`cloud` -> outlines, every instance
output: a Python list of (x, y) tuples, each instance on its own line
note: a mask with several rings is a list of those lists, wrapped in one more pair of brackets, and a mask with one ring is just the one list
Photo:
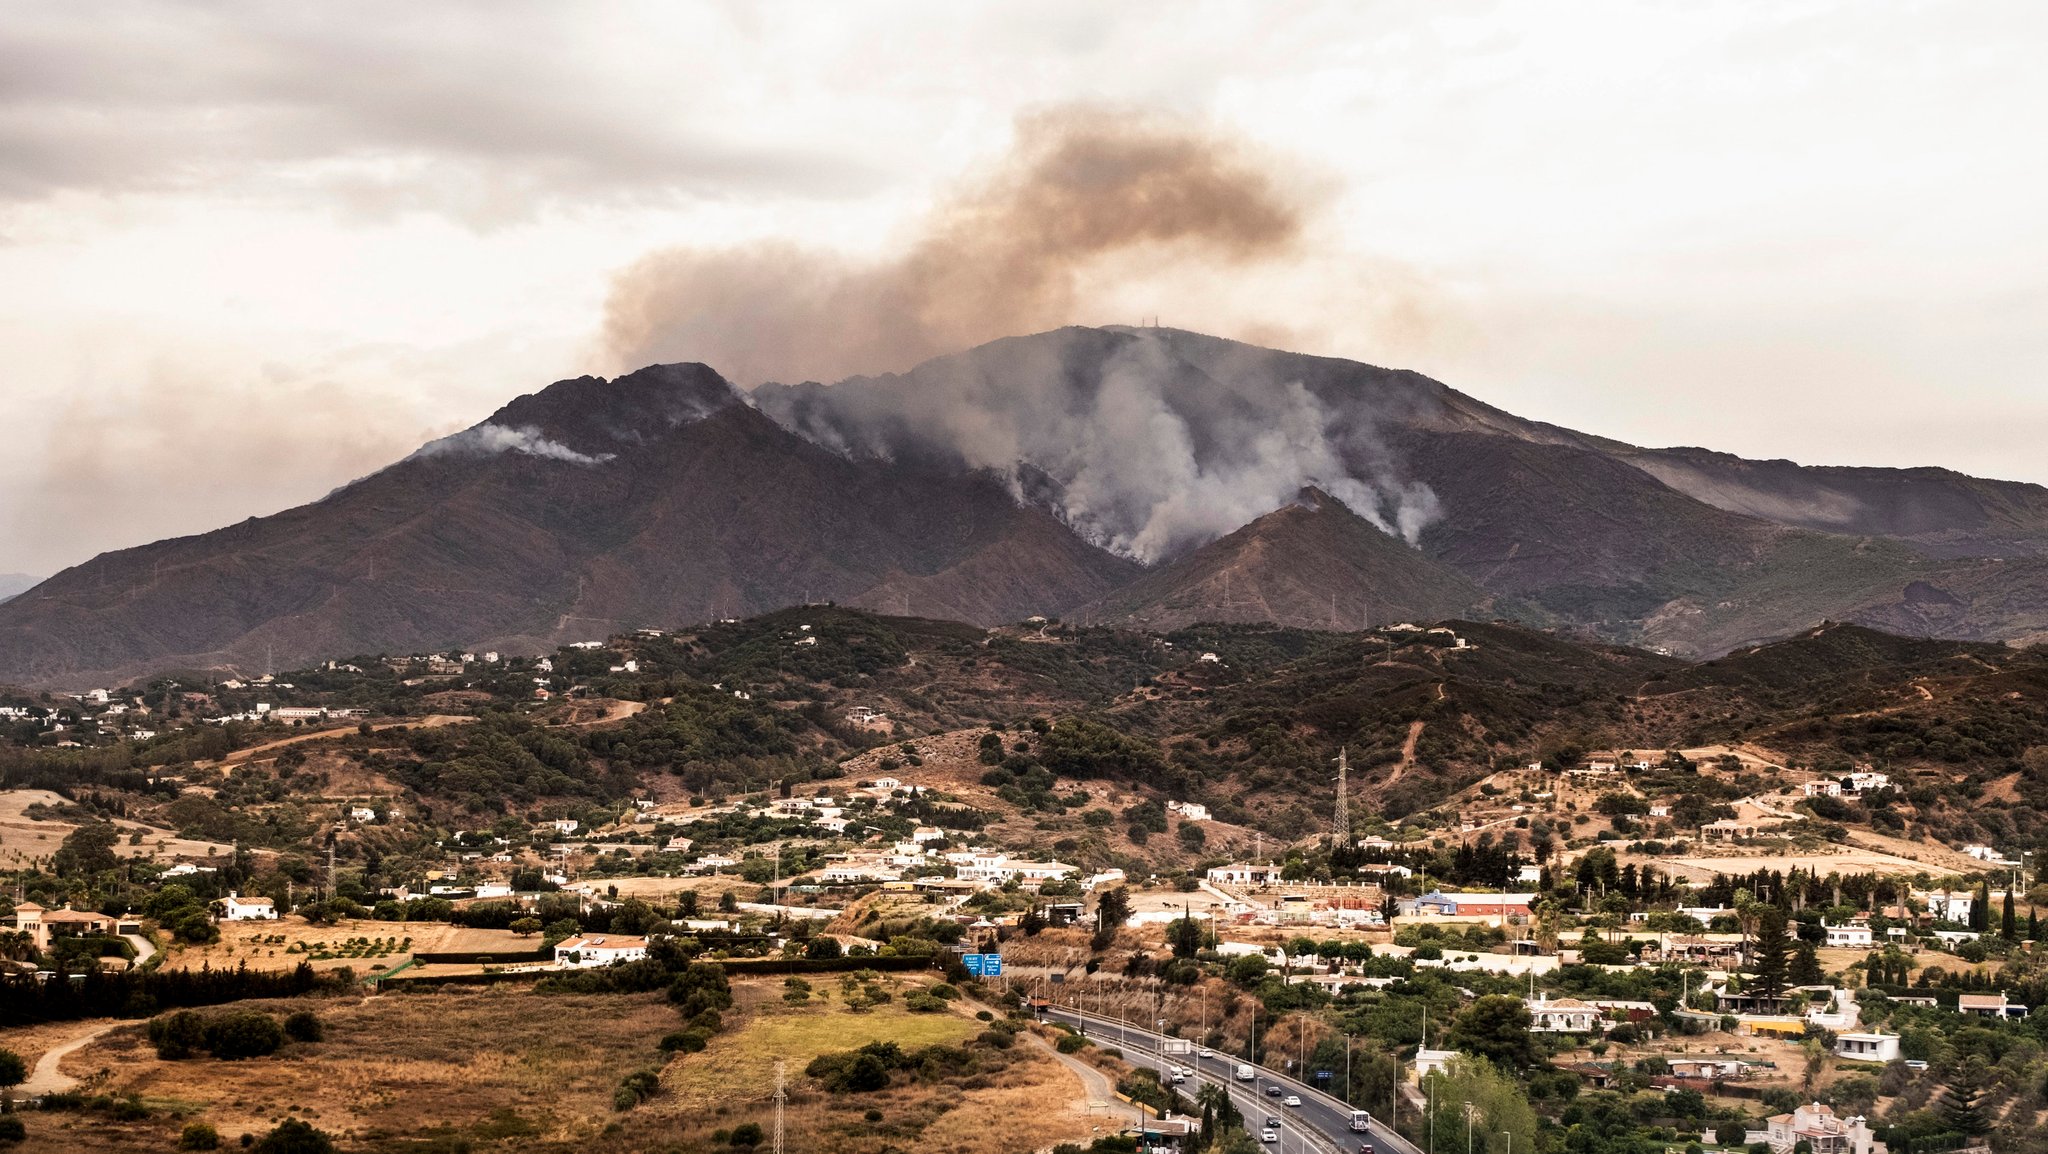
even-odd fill
[[(873, 187), (881, 176), (848, 147), (779, 144), (716, 112), (717, 69), (655, 67), (638, 42), (587, 43), (605, 24), (588, 12), (535, 3), (456, 3), (428, 8), (371, 0), (338, 21), (331, 10), (236, 3), (197, 5), (113, 4), (89, 13), (60, 6), (13, 6), (0, 53), (0, 200), (35, 201), (64, 192), (227, 192), (234, 197), (295, 199), (375, 218), (421, 209), (488, 226), (524, 220), (546, 206), (571, 209), (776, 191), (840, 195)], [(659, 26), (663, 42), (706, 42), (733, 34), (717, 8), (675, 12)]]
[(1292, 167), (1239, 140), (1169, 116), (1093, 106), (1068, 106), (1022, 116), (1009, 154), (990, 171), (959, 185), (926, 217), (899, 251), (869, 262), (779, 241), (732, 248), (680, 248), (654, 253), (618, 274), (607, 304), (604, 334), (611, 357), (620, 369), (669, 360), (701, 360), (746, 386), (769, 380), (829, 379), (893, 369), (1004, 335), (1056, 327), (1085, 310), (1096, 278), (1150, 277), (1181, 266), (1244, 267), (1295, 254), (1311, 207), (1301, 187), (1282, 176)]
[(463, 455), (488, 455), (511, 452), (582, 465), (598, 465), (613, 459), (615, 454), (588, 455), (546, 438), (533, 426), (509, 427), (486, 422), (471, 428), (430, 442), (415, 451), (408, 459)]

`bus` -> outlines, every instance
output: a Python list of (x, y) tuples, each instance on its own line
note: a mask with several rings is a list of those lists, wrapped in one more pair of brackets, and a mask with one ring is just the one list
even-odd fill
[(1354, 1110), (1350, 1112), (1348, 1127), (1352, 1132), (1367, 1132), (1371, 1121), (1369, 1112), (1362, 1110)]

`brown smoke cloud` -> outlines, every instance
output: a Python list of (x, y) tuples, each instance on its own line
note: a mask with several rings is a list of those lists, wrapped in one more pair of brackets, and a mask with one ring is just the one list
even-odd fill
[(1291, 255), (1302, 241), (1310, 198), (1274, 176), (1283, 169), (1242, 143), (1186, 122), (1090, 106), (1039, 112), (1019, 120), (1013, 150), (994, 170), (964, 184), (934, 210), (901, 253), (872, 263), (779, 242), (719, 250), (684, 248), (653, 253), (617, 275), (608, 303), (603, 340), (619, 369), (663, 361), (703, 361), (744, 387), (768, 380), (826, 380), (904, 368), (918, 361), (996, 338), (1072, 323), (1114, 265), (1148, 277), (1173, 266), (1240, 267)]

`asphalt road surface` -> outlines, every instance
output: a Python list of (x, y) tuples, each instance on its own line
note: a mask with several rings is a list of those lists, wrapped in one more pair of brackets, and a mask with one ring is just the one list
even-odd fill
[[(1044, 1019), (1081, 1027), (1098, 1045), (1119, 1047), (1128, 1062), (1158, 1069), (1163, 1065), (1189, 1067), (1200, 1080), (1227, 1086), (1253, 1137), (1259, 1137), (1268, 1118), (1279, 1118), (1278, 1140), (1265, 1147), (1281, 1154), (1354, 1154), (1362, 1144), (1372, 1144), (1377, 1154), (1421, 1154), (1417, 1148), (1391, 1131), (1375, 1116), (1363, 1134), (1349, 1129), (1351, 1109), (1339, 1099), (1261, 1065), (1254, 1066), (1255, 1078), (1244, 1082), (1234, 1077), (1239, 1060), (1220, 1053), (1209, 1059), (1199, 1058), (1199, 1045), (1186, 1054), (1161, 1054), (1166, 1037), (1150, 1030), (1053, 1005), (1037, 1011)], [(1281, 1101), (1291, 1093), (1303, 1101), (1300, 1107), (1286, 1107)], [(1194, 1086), (1182, 1085), (1183, 1095), (1193, 1098)], [(1278, 1097), (1267, 1093), (1274, 1086), (1281, 1088)], [(1184, 1039), (1171, 1039), (1175, 1045), (1186, 1044)]]

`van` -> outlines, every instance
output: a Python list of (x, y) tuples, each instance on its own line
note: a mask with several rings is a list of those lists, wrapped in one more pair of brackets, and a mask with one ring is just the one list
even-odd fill
[(1234, 1076), (1237, 1080), (1248, 1082), (1253, 1080), (1255, 1076), (1254, 1068), (1248, 1064), (1239, 1063), (1235, 1068)]

